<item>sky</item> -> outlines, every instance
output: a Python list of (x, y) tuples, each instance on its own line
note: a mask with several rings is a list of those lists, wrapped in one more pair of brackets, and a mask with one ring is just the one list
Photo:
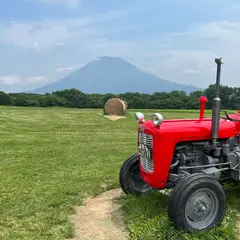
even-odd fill
[(240, 88), (240, 0), (200, 0), (196, 1), (188, 0), (123, 0), (119, 1), (107, 0), (0, 0), (0, 91), (11, 92), (20, 92), (34, 89), (56, 81), (67, 75), (91, 61), (103, 56), (121, 57), (143, 70), (168, 80), (184, 84), (191, 84), (203, 88), (215, 82), (216, 76), (216, 65), (213, 58), (223, 57), (222, 75), (221, 84)]

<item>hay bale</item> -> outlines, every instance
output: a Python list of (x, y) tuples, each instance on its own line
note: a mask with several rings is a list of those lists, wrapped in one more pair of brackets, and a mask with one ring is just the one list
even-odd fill
[(113, 99), (109, 99), (106, 103), (104, 108), (104, 112), (107, 114), (112, 115), (124, 115), (126, 111), (127, 107), (127, 103), (126, 105), (125, 102), (118, 98), (111, 98)]
[(128, 105), (126, 101), (122, 101), (125, 103), (126, 109), (128, 108)]

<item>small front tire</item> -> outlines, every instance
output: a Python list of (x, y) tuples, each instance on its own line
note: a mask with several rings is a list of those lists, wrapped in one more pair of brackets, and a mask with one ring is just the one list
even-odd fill
[(226, 211), (226, 197), (223, 189), (221, 185), (217, 180), (212, 177), (205, 174), (195, 174), (191, 175), (184, 179), (176, 185), (172, 192), (169, 200), (168, 213), (169, 218), (175, 225), (177, 227), (187, 232), (197, 232), (209, 230), (215, 226), (219, 225), (222, 221), (225, 215)]
[(138, 154), (134, 154), (126, 160), (125, 161), (122, 166), (120, 170), (119, 177), (120, 185), (123, 191), (126, 195), (131, 195), (140, 196), (145, 194), (151, 191), (153, 188), (145, 183), (142, 178), (141, 176), (139, 162), (138, 158)]

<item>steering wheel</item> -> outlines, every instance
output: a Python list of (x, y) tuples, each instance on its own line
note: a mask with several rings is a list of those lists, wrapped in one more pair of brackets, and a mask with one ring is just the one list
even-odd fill
[[(240, 120), (234, 119), (231, 118), (226, 111), (224, 111), (226, 118), (222, 118), (225, 119), (232, 121), (240, 122)], [(232, 113), (238, 116), (240, 116), (240, 114), (234, 113)]]

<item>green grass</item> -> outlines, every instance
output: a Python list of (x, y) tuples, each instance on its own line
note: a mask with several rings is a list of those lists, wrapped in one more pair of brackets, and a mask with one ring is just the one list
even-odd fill
[[(0, 107), (0, 114), (0, 190), (0, 239), (6, 239), (13, 240), (17, 239), (38, 240), (51, 239), (55, 240), (73, 237), (74, 231), (68, 216), (74, 213), (74, 206), (81, 204), (83, 199), (89, 195), (94, 196), (106, 190), (119, 187), (118, 177), (119, 169), (126, 158), (136, 152), (137, 123), (135, 122), (134, 115), (135, 110), (128, 110), (127, 118), (114, 122), (104, 118), (102, 110), (83, 109), (41, 108), (30, 108)], [(160, 193), (137, 199), (124, 196), (121, 200), (127, 225), (130, 230), (132, 239), (181, 239), (177, 237), (179, 233), (167, 220), (167, 197)], [(221, 228), (213, 230), (206, 235), (199, 236), (183, 235), (183, 239), (207, 239), (234, 239), (236, 214), (240, 210), (239, 203), (240, 190), (238, 186), (227, 190), (229, 202), (228, 212), (224, 224)], [(198, 111), (173, 111), (162, 111), (165, 118), (175, 118), (198, 117)], [(148, 119), (157, 110), (142, 110)]]
[(156, 192), (140, 198), (134, 197), (127, 197), (123, 195), (121, 200), (123, 212), (124, 212), (125, 221), (130, 231), (131, 239), (146, 240), (164, 239), (173, 240), (206, 240), (204, 239), (213, 240), (223, 240), (236, 239), (236, 225), (237, 215), (240, 211), (239, 201), (240, 197), (240, 185), (236, 186), (229, 186), (225, 188), (228, 200), (228, 205), (227, 214), (222, 225), (211, 230), (210, 231), (198, 234), (191, 234), (185, 233), (181, 231), (176, 230), (173, 224), (169, 222), (167, 212), (168, 200), (168, 196), (159, 192)]

